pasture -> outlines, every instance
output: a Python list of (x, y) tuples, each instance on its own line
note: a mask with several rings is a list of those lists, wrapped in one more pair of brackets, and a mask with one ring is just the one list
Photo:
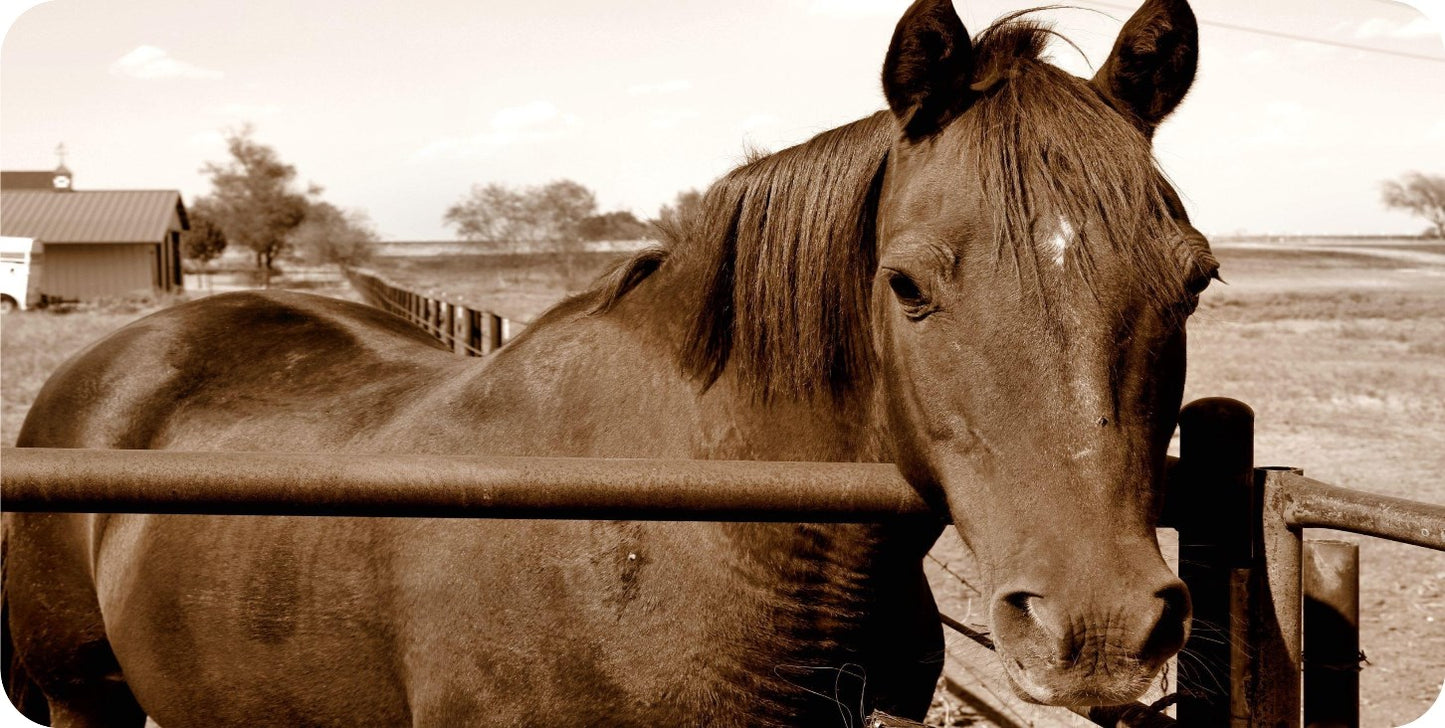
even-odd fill
[[(1218, 241), (1215, 246), (1227, 285), (1212, 286), (1190, 324), (1190, 376), (1185, 399), (1224, 395), (1248, 402), (1257, 414), (1257, 463), (1299, 466), (1314, 477), (1351, 488), (1437, 503), (1445, 501), (1445, 297), (1445, 248), (1406, 240), (1293, 240), (1273, 243)], [(1358, 539), (1362, 544), (1361, 642), (1369, 661), (1362, 672), (1363, 726), (1399, 726), (1422, 713), (1439, 691), (1445, 668), (1445, 555), (1386, 542)], [(553, 256), (464, 256), (445, 258), (380, 258), (374, 267), (401, 283), (444, 293), (524, 322), (611, 264), (617, 254), (587, 254), (573, 262), (571, 276), (562, 273)], [(0, 324), (0, 440), (13, 443), (26, 409), (49, 373), (76, 350), (146, 311), (115, 308), (64, 313), (29, 313), (6, 316)], [(944, 694), (937, 718), (954, 724), (1083, 725), (1057, 710), (1036, 708), (1015, 702), (980, 647), (951, 636), (949, 676), (971, 689), (969, 701)], [(927, 566), (943, 610), (983, 629), (983, 608), (973, 608), (972, 564), (952, 535), (941, 540)], [(1311, 533), (1316, 537), (1356, 538), (1346, 535)], [(1198, 666), (1184, 670), (1198, 680)]]

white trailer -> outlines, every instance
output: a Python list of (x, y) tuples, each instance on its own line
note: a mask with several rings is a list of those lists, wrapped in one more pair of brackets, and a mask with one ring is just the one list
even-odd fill
[(16, 310), (25, 310), (34, 307), (39, 300), (35, 291), (38, 274), (39, 255), (42, 250), (42, 243), (31, 238), (3, 236), (0, 240), (0, 311), (7, 313)]

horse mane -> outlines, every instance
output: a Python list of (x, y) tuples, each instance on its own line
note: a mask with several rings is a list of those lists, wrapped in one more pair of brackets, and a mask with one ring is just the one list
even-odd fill
[[(708, 388), (730, 364), (742, 390), (765, 402), (778, 395), (803, 400), (824, 394), (840, 397), (869, 385), (875, 365), (869, 322), (869, 300), (876, 264), (875, 217), (886, 158), (901, 133), (894, 115), (884, 110), (769, 156), (754, 156), (710, 186), (697, 213), (661, 230), (664, 246), (643, 251), (608, 275), (590, 295), (593, 311), (603, 311), (663, 265), (690, 272), (701, 295), (687, 303), (690, 326), (680, 354), (682, 369)], [(994, 210), (997, 251), (1016, 260), (1021, 285), (1044, 286), (1036, 226), (1056, 215), (1072, 221), (1080, 242), (1069, 247), (1067, 264), (1089, 282), (1094, 252), (1104, 245), (1122, 256), (1159, 301), (1178, 301), (1186, 285), (1178, 258), (1138, 241), (1179, 240), (1148, 139), (1086, 83), (1041, 60), (1044, 44), (1055, 31), (1014, 14), (997, 21), (975, 37), (976, 58), (968, 144), (979, 161), (981, 189)]]
[(898, 133), (892, 114), (882, 112), (821, 134), (802, 144), (747, 163), (721, 178), (704, 196), (701, 212), (671, 236), (676, 253), (689, 259), (684, 264), (704, 277), (682, 356), (682, 367), (706, 386), (715, 382), (730, 361), (741, 386), (764, 401), (779, 393), (802, 400), (826, 392), (839, 396), (870, 375), (873, 355), (868, 332), (868, 305), (876, 254), (874, 216), (884, 161)]

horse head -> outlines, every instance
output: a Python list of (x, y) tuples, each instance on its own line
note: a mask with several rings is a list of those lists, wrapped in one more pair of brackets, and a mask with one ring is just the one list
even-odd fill
[(1091, 81), (1075, 77), (1039, 60), (1049, 29), (1016, 16), (971, 39), (948, 0), (919, 0), (899, 22), (883, 68), (883, 87), (899, 129), (879, 192), (876, 224), (878, 261), (870, 306), (880, 380), (878, 395), (900, 468), (917, 487), (946, 504), (963, 539), (976, 555), (988, 586), (994, 642), (1014, 688), (1024, 699), (1055, 705), (1112, 704), (1136, 699), (1186, 639), (1190, 617), (1189, 593), (1162, 560), (1155, 534), (1167, 446), (1176, 421), (1185, 375), (1185, 321), (1217, 267), (1203, 238), (1190, 227), (1176, 196), (1152, 160), (1151, 132), (1180, 102), (1194, 79), (1198, 26), (1185, 0), (1149, 0), (1125, 25), (1107, 61)]

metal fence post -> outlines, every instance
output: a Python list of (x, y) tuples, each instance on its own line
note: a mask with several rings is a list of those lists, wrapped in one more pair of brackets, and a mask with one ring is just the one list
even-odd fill
[(1193, 401), (1179, 413), (1181, 481), (1169, 497), (1179, 538), (1179, 573), (1190, 589), (1195, 622), (1180, 665), (1181, 684), (1178, 715), (1181, 726), (1229, 726), (1246, 717), (1247, 709), (1240, 705), (1244, 695), (1240, 648), (1242, 644), (1239, 585), (1246, 580), (1253, 549), (1251, 513), (1256, 512), (1253, 467), (1253, 411), (1242, 402), (1224, 398), (1210, 398)]
[(1357, 544), (1333, 540), (1311, 540), (1304, 543), (1303, 576), (1303, 682), (1304, 722), (1307, 728), (1359, 728), (1359, 550)]
[(1263, 728), (1297, 728), (1301, 727), (1301, 567), (1302, 533), (1286, 521), (1286, 499), (1278, 484), (1280, 476), (1301, 471), (1287, 468), (1260, 468), (1256, 479), (1263, 497), (1254, 514), (1260, 529), (1257, 578), (1251, 581), (1257, 591), (1249, 603), (1247, 636), (1252, 663), (1247, 698), (1251, 710), (1249, 726)]

